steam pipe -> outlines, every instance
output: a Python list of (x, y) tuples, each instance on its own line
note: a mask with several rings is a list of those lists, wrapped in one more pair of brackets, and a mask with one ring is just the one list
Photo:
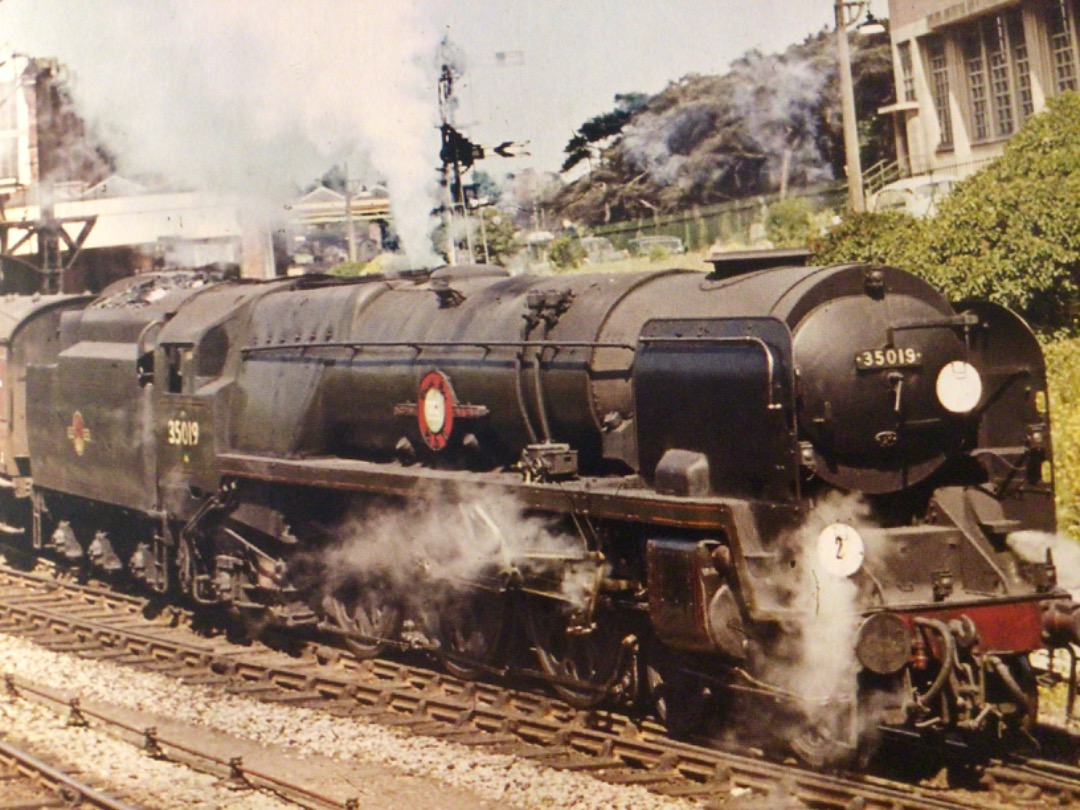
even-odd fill
[(997, 655), (988, 655), (987, 660), (994, 669), (996, 673), (1008, 689), (1021, 703), (1025, 707), (1027, 714), (1032, 714), (1037, 710), (1037, 706), (1029, 695), (1022, 689), (1012, 673), (1004, 662)]
[[(540, 420), (544, 443), (551, 443), (551, 433), (543, 387), (540, 364), (544, 348), (540, 347), (534, 350), (534, 363), (533, 374), (537, 409)], [(545, 325), (542, 341), (546, 341), (548, 337), (549, 327)]]
[[(525, 349), (523, 345), (515, 356), (515, 377), (517, 401), (518, 408), (528, 434), (530, 444), (535, 444), (537, 440), (536, 432), (528, 412), (524, 387), (524, 361)], [(531, 329), (531, 323), (527, 320), (522, 328), (522, 343), (527, 342)]]
[(946, 683), (956, 659), (956, 651), (955, 642), (949, 629), (943, 622), (923, 617), (916, 617), (914, 621), (917, 626), (929, 628), (937, 632), (941, 637), (944, 644), (944, 651), (939, 672), (930, 687), (924, 695), (915, 694), (915, 703), (922, 708), (927, 708), (929, 703), (939, 695)]

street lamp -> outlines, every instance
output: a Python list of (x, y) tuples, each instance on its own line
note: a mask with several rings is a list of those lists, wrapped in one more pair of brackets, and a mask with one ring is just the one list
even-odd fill
[[(834, 7), (838, 49), (842, 123), (844, 138), (849, 201), (851, 209), (856, 212), (865, 212), (865, 205), (854, 94), (848, 38), (848, 29), (859, 28), (864, 33), (882, 33), (886, 29), (868, 12), (869, 0), (857, 0), (853, 1), (835, 0)], [(867, 12), (867, 19), (862, 25), (857, 22)]]

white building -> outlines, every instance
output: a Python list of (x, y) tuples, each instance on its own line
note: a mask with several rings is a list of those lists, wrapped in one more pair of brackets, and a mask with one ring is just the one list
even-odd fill
[(900, 169), (914, 175), (941, 172), (964, 176), (1001, 154), (1005, 143), (1028, 117), (1044, 108), (1049, 97), (1078, 88), (1080, 69), (1077, 22), (1080, 15), (1080, 0), (890, 0), (889, 7), (897, 102), (881, 111), (893, 113)]

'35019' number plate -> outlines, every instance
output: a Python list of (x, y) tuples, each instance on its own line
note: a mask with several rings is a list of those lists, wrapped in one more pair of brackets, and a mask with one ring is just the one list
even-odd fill
[(868, 370), (890, 368), (921, 366), (922, 358), (921, 352), (913, 348), (885, 348), (860, 351), (855, 356), (855, 365), (858, 370)]

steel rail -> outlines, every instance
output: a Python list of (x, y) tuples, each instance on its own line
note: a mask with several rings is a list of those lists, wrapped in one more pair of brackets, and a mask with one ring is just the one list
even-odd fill
[(0, 761), (7, 763), (14, 770), (46, 784), (46, 789), (61, 796), (64, 803), (72, 806), (78, 804), (103, 810), (139, 810), (136, 807), (97, 790), (39, 759), (28, 752), (6, 741), (0, 741)]

